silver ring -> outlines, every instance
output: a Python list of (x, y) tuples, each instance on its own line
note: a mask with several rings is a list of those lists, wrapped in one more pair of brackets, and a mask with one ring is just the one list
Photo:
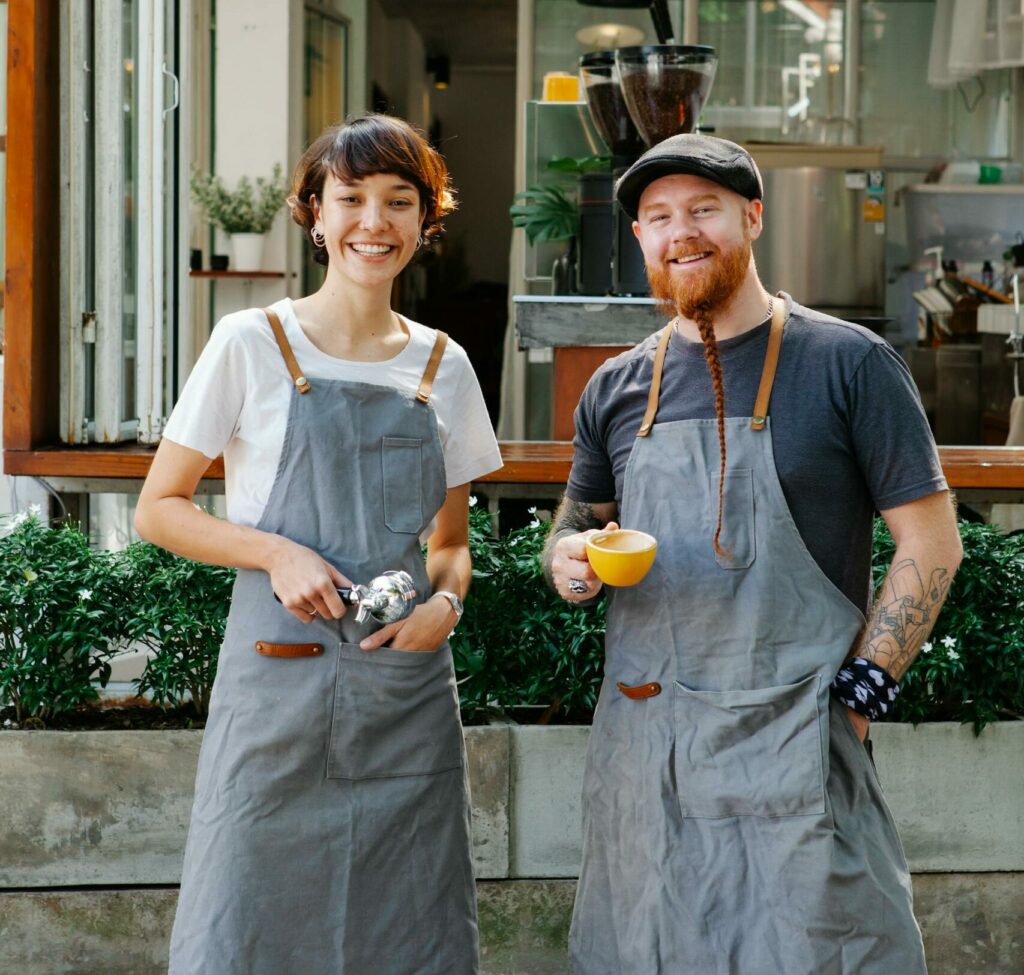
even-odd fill
[(313, 609), (307, 610), (308, 615), (312, 618), (318, 617), (318, 610), (315, 608), (311, 608)]
[(585, 581), (574, 578), (570, 578), (568, 586), (570, 593), (577, 594), (581, 594), (589, 592), (589, 586)]

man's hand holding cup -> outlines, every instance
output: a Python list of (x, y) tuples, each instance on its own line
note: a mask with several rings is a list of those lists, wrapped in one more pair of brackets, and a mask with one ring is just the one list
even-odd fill
[(600, 531), (616, 530), (620, 526), (615, 522), (610, 522), (602, 529), (593, 529), (559, 538), (554, 547), (551, 568), (552, 579), (559, 595), (568, 602), (575, 603), (585, 602), (595, 597), (604, 585), (594, 572), (588, 560), (586, 545), (588, 538)]

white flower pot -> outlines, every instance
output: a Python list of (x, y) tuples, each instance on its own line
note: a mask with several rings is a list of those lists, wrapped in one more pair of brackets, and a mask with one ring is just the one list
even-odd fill
[(231, 234), (232, 258), (231, 269), (237, 271), (255, 271), (262, 270), (264, 245), (266, 240), (266, 234), (246, 233)]

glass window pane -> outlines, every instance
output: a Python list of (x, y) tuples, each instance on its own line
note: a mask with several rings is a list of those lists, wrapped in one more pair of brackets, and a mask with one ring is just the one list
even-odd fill
[[(534, 19), (534, 49), (533, 98), (540, 99), (543, 91), (543, 79), (546, 72), (560, 71), (576, 74), (580, 55), (597, 49), (596, 45), (580, 43), (576, 35), (582, 28), (600, 24), (614, 24), (623, 25), (641, 32), (643, 39), (626, 43), (657, 44), (657, 37), (649, 11), (645, 9), (605, 8), (588, 7), (565, 0), (535, 0)], [(678, 39), (682, 36), (683, 22), (682, 0), (668, 0), (669, 15)]]
[(124, 109), (124, 160), (123, 181), (124, 203), (122, 341), (122, 420), (131, 420), (137, 417), (135, 392), (136, 382), (136, 279), (137, 271), (135, 202), (138, 190), (137, 151), (136, 145), (138, 112), (138, 95), (135, 72), (138, 57), (137, 0), (123, 0), (123, 39), (124, 61), (123, 89)]
[(927, 82), (935, 3), (874, 0), (862, 6), (861, 142), (885, 145), (888, 155), (905, 156), (1003, 157), (1009, 154), (1009, 114), (1012, 103), (1010, 70), (984, 71), (979, 77), (949, 89), (930, 87)]

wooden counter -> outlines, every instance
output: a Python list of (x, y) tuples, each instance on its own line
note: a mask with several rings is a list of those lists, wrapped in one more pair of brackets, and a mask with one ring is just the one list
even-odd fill
[[(33, 450), (8, 450), (4, 452), (4, 473), (14, 475), (65, 478), (140, 480), (146, 476), (154, 453), (153, 448), (130, 444), (119, 446), (58, 447)], [(939, 446), (939, 456), (946, 477), (952, 489), (985, 489), (1024, 491), (1024, 447), (967, 447)], [(480, 483), (507, 484), (565, 484), (572, 459), (572, 443), (565, 441), (512, 441), (499, 444), (505, 464), (503, 469), (480, 479)], [(219, 458), (211, 462), (205, 478), (223, 479), (223, 460)]]

